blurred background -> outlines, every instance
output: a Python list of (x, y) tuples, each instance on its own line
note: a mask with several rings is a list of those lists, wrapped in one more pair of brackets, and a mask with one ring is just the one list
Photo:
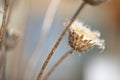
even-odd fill
[[(22, 37), (15, 49), (7, 52), (6, 74), (6, 80), (35, 80), (38, 73), (42, 65), (48, 54), (57, 40), (59, 36), (65, 27), (65, 25), (70, 19), (73, 15), (79, 6), (82, 2), (82, 0), (10, 0), (10, 7), (11, 11), (10, 18), (8, 25), (8, 29), (13, 29), (21, 33)], [(120, 55), (120, 22), (120, 0), (111, 0), (101, 5), (97, 6), (86, 5), (86, 6), (82, 11), (78, 18), (78, 20), (82, 22), (93, 30), (99, 30), (101, 33), (101, 38), (105, 40), (105, 49), (101, 54), (98, 48), (94, 48), (86, 52), (79, 56), (78, 52), (74, 52), (74, 54), (70, 56), (66, 59), (64, 61), (55, 71), (49, 78), (48, 80), (120, 80), (120, 65), (119, 61)], [(69, 45), (68, 44), (68, 33), (67, 33), (55, 52), (55, 53), (50, 62), (45, 72), (46, 73), (51, 67), (64, 53), (70, 49)]]

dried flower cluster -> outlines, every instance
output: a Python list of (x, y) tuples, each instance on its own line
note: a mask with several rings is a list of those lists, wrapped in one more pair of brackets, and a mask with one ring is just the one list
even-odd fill
[(72, 48), (77, 51), (80, 51), (81, 52), (91, 48), (96, 45), (100, 47), (102, 49), (104, 49), (104, 40), (100, 40), (99, 37), (100, 37), (100, 33), (97, 31), (92, 31), (81, 23), (77, 21), (75, 21), (71, 26), (69, 30), (69, 43)]

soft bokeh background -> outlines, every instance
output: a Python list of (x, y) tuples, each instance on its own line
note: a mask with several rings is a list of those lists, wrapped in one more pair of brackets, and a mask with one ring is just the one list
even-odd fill
[[(15, 50), (8, 51), (7, 56), (6, 76), (6, 80), (35, 80), (36, 77), (41, 67), (49, 52), (55, 43), (61, 33), (65, 27), (65, 25), (73, 15), (77, 9), (78, 7), (82, 2), (82, 0), (10, 0), (11, 12), (10, 23), (9, 21), (8, 28), (10, 29), (12, 28), (16, 30), (22, 34), (22, 38), (18, 45), (16, 46)], [(78, 20), (81, 21), (87, 25), (93, 30), (99, 30), (101, 33), (101, 38), (105, 39), (106, 47), (104, 51), (100, 54), (98, 48), (95, 48), (91, 50), (84, 53), (80, 56), (76, 53), (68, 57), (56, 70), (50, 77), (49, 80), (120, 80), (120, 65), (119, 61), (120, 55), (119, 53), (120, 51), (120, 2), (119, 0), (110, 0), (110, 1), (96, 7), (88, 5), (84, 8), (79, 16)], [(52, 65), (67, 51), (70, 49), (70, 48), (67, 41), (68, 41), (68, 33), (67, 33), (64, 38), (55, 52), (55, 55), (53, 56), (45, 73), (49, 70)]]

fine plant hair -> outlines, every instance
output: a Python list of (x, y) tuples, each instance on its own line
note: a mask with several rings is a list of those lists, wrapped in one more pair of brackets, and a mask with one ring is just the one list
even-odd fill
[(41, 80), (43, 74), (49, 62), (52, 57), (52, 56), (57, 48), (62, 39), (66, 33), (67, 31), (75, 20), (76, 20), (80, 12), (85, 6), (87, 4), (89, 4), (95, 6), (100, 4), (106, 1), (107, 0), (102, 1), (104, 0), (83, 0), (82, 6), (81, 4), (80, 6), (74, 15), (70, 20), (68, 24), (65, 29), (64, 29), (62, 33), (59, 37), (52, 49), (48, 55), (41, 68), (37, 76), (36, 80)]
[[(10, 47), (5, 45), (8, 43), (6, 41), (12, 38), (7, 39), (9, 38), (6, 37), (8, 37), (7, 32), (7, 26), (9, 22), (10, 18), (11, 8), (13, 7), (9, 8), (10, 7), (9, 4), (9, 0), (4, 0), (4, 7), (2, 20), (2, 24), (0, 28), (0, 74), (3, 74), (1, 75), (0, 76), (0, 80), (5, 80), (5, 69), (6, 65), (5, 67), (6, 63), (6, 51), (7, 51), (6, 49)], [(67, 24), (65, 28), (59, 37), (52, 49), (47, 57), (40, 70), (36, 78), (36, 80), (41, 80), (44, 72), (49, 62), (57, 48), (64, 36), (70, 27), (75, 21), (79, 15), (81, 11), (85, 6), (87, 4), (94, 5), (92, 6), (97, 5), (98, 5), (104, 2), (105, 1), (107, 0), (83, 0), (83, 2), (79, 7), (78, 9), (70, 20), (68, 24)], [(43, 77), (43, 80), (47, 80), (47, 79), (61, 62), (69, 56), (67, 55), (71, 55), (74, 50), (77, 50), (82, 51), (86, 49), (90, 48), (95, 45), (94, 44), (94, 42), (92, 45), (88, 43), (92, 41), (90, 40), (85, 40), (82, 41), (82, 38), (83, 40), (83, 36), (82, 34), (79, 38), (81, 39), (80, 42), (81, 40), (83, 44), (87, 45), (88, 46), (84, 46), (84, 45), (81, 47), (73, 43), (72, 43), (73, 41), (70, 37), (69, 43), (71, 47), (71, 50), (64, 54), (56, 64), (55, 62), (55, 64), (48, 73), (47, 73), (45, 77)], [(18, 36), (16, 35), (11, 36), (16, 39)], [(71, 36), (74, 38), (75, 34), (74, 36), (74, 32), (70, 34), (72, 35)], [(74, 47), (72, 46), (75, 45)]]
[(43, 78), (43, 80), (47, 80), (49, 77), (54, 71), (63, 61), (65, 59), (70, 55), (72, 55), (73, 51), (75, 51), (79, 52), (80, 55), (82, 51), (83, 52), (88, 50), (95, 46), (98, 46), (100, 50), (101, 48), (103, 51), (104, 47), (104, 40), (100, 39), (100, 33), (95, 31), (92, 31), (84, 25), (76, 20), (71, 26), (69, 30), (69, 37), (68, 41), (69, 45), (71, 48), (71, 50), (70, 50), (63, 55), (52, 67)]
[(71, 25), (76, 19), (78, 16), (80, 12), (86, 4), (84, 1), (81, 6), (80, 4), (80, 6), (77, 11), (71, 19), (70, 21), (62, 33), (59, 37), (52, 49), (47, 57), (47, 58), (43, 64), (41, 69), (40, 72), (39, 72), (37, 77), (36, 80), (41, 80), (41, 78), (43, 74), (43, 73), (45, 70), (51, 58), (58, 46), (65, 34)]

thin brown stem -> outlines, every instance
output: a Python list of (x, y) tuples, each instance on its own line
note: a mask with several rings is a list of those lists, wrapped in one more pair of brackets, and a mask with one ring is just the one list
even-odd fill
[(8, 8), (8, 4), (7, 0), (5, 0), (4, 4), (5, 2), (4, 7), (4, 11), (3, 15), (2, 24), (0, 30), (0, 49), (1, 49), (3, 42), (2, 44), (6, 31), (6, 21)]
[[(3, 75), (2, 74), (2, 79), (5, 80), (5, 64), (6, 66), (5, 61), (6, 61), (5, 58), (5, 52), (4, 48), (5, 50), (4, 45), (5, 41), (6, 27), (7, 27), (6, 24), (7, 15), (8, 9), (8, 0), (4, 0), (4, 10), (3, 15), (2, 24), (0, 30), (0, 71)], [(2, 69), (2, 70), (1, 71), (1, 69)]]
[(82, 10), (86, 3), (84, 1), (81, 6), (80, 4), (80, 6), (77, 11), (71, 19), (69, 23), (66, 27), (62, 33), (53, 47), (49, 54), (47, 58), (43, 64), (41, 69), (40, 72), (39, 72), (37, 77), (36, 80), (40, 80), (43, 74), (43, 73), (45, 70), (51, 58), (58, 46), (65, 34), (73, 22), (75, 21), (79, 14), (81, 10)]
[(73, 50), (70, 50), (64, 54), (52, 67), (43, 78), (43, 80), (47, 80), (49, 77), (55, 70), (63, 61), (64, 60), (70, 55), (73, 53)]

